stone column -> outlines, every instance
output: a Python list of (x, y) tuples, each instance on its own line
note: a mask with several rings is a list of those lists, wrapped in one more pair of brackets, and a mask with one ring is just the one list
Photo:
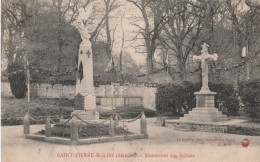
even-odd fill
[(93, 80), (93, 57), (92, 53), (91, 44), (89, 40), (84, 40), (80, 45), (79, 53), (78, 58), (78, 71), (76, 87), (76, 94), (74, 102), (75, 102), (75, 106), (74, 113), (78, 115), (82, 118), (86, 120), (92, 120), (98, 118), (96, 107), (96, 98), (94, 85)]

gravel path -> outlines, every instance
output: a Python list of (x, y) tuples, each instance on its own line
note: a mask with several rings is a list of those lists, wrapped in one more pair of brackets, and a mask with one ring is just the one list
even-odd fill
[[(140, 162), (185, 161), (196, 161), (201, 162), (206, 161), (217, 162), (222, 161), (251, 162), (260, 162), (260, 156), (259, 152), (260, 148), (260, 137), (217, 133), (197, 132), (191, 132), (177, 131), (170, 128), (154, 126), (155, 118), (150, 118), (148, 121), (148, 129), (149, 139), (136, 140), (132, 141), (116, 142), (98, 144), (79, 146), (71, 146), (48, 143), (26, 139), (23, 136), (23, 126), (6, 126), (2, 127), (2, 162), (53, 162), (60, 161), (67, 162), (71, 161), (75, 162), (102, 161), (109, 161), (114, 162), (119, 161), (130, 162), (135, 161)], [(128, 124), (127, 128), (131, 131), (138, 133), (140, 126), (138, 121)], [(36, 132), (44, 127), (44, 125), (33, 125), (31, 128), (31, 132)], [(242, 147), (241, 142), (246, 138), (250, 140), (250, 144), (247, 148)]]

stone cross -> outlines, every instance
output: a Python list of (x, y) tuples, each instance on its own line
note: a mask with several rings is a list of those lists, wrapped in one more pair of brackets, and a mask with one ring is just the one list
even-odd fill
[(217, 60), (218, 58), (218, 56), (215, 52), (213, 55), (208, 53), (208, 49), (209, 45), (205, 43), (200, 47), (202, 47), (201, 54), (202, 55), (196, 56), (194, 54), (193, 59), (194, 61), (197, 60), (201, 61), (202, 75), (202, 87), (200, 91), (203, 92), (208, 92), (210, 91), (208, 85), (208, 61), (211, 60)]

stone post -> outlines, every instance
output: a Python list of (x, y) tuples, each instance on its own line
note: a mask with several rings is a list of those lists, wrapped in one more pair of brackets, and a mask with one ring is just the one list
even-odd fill
[(113, 137), (114, 135), (114, 122), (112, 116), (110, 119), (109, 132), (109, 136)]
[(140, 124), (140, 130), (141, 134), (147, 135), (147, 124), (145, 114), (143, 113), (141, 117)]
[(51, 135), (51, 126), (50, 117), (47, 117), (45, 125), (45, 133), (46, 137), (50, 137)]
[(166, 125), (165, 119), (163, 117), (162, 122), (162, 126), (165, 127)]
[(24, 124), (24, 134), (30, 134), (30, 120), (28, 112), (24, 117), (23, 126)]
[(70, 132), (71, 140), (74, 141), (78, 141), (78, 125), (77, 121), (76, 116), (73, 116), (72, 120), (71, 118), (70, 128)]

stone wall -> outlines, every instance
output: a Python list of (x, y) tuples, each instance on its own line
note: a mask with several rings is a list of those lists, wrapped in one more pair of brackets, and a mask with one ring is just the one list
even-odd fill
[(13, 96), (11, 91), (10, 84), (7, 82), (1, 82), (1, 95), (4, 96), (9, 97)]
[[(149, 108), (150, 109), (155, 110), (155, 97), (157, 89), (153, 87), (137, 86), (117, 86), (105, 85), (101, 85), (95, 89), (96, 96), (104, 97), (105, 96), (112, 96), (112, 93), (117, 96), (132, 96), (141, 97), (142, 99), (142, 104), (145, 108)], [(75, 86), (73, 85), (65, 85), (57, 84), (53, 85), (45, 83), (34, 83), (32, 84), (31, 85), (31, 94), (32, 98), (35, 96), (43, 98), (63, 98), (74, 99), (75, 93)], [(13, 96), (11, 92), (10, 85), (6, 82), (2, 82), (1, 85), (1, 92), (2, 96), (6, 96), (8, 97)]]

